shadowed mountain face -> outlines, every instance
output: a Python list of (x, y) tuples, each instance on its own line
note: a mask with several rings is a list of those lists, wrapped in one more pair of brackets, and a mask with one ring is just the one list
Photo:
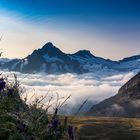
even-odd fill
[(2, 68), (25, 73), (45, 72), (48, 73), (64, 73), (68, 72), (75, 73), (81, 73), (85, 71), (83, 70), (82, 70), (80, 65), (78, 61), (72, 60), (68, 55), (64, 53), (53, 45), (53, 44), (49, 42), (50, 43), (45, 44), (41, 49), (35, 50), (34, 50), (32, 54), (27, 56), (27, 57), (21, 60), (19, 59), (11, 60), (11, 61), (6, 63), (2, 65)]
[(81, 50), (73, 54), (66, 54), (56, 47), (51, 43), (50, 42), (46, 44), (40, 49), (33, 51), (32, 54), (23, 59), (17, 59), (5, 61), (0, 59), (1, 69), (5, 69), (22, 72), (25, 73), (29, 73), (44, 72), (50, 74), (70, 73), (76, 73), (78, 74), (90, 72), (96, 73), (94, 72), (100, 72), (105, 73), (109, 71), (119, 71), (123, 72), (130, 71), (137, 69), (140, 69), (140, 56), (135, 56), (118, 61), (113, 61), (92, 55), (89, 50)]
[(119, 90), (118, 94), (117, 94), (114, 96), (101, 102), (98, 104), (93, 106), (86, 114), (86, 115), (95, 116), (102, 116), (119, 117), (140, 117), (140, 71), (137, 75), (130, 80)]
[(64, 73), (69, 72), (80, 73), (82, 72), (79, 64), (78, 61), (75, 61), (71, 60), (69, 56), (57, 48), (51, 43), (47, 43), (40, 49), (36, 50), (30, 55), (26, 57), (23, 61), (26, 60), (27, 62), (28, 63), (21, 68), (22, 63), (20, 66), (20, 71), (29, 73), (34, 72), (39, 72), (56, 73)]

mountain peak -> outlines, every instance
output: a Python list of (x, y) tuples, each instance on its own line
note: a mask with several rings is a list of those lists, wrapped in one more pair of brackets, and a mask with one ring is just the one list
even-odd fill
[(73, 55), (79, 55), (77, 56), (85, 57), (89, 56), (90, 57), (94, 57), (89, 50), (81, 50), (77, 52)]
[(50, 56), (54, 55), (52, 56), (58, 55), (62, 55), (63, 53), (60, 49), (56, 47), (50, 42), (49, 42), (45, 44), (40, 50), (41, 53), (46, 54), (46, 53), (50, 55)]
[(39, 57), (40, 56), (41, 57), (46, 54), (48, 54), (50, 56), (54, 56), (60, 54), (62, 54), (61, 50), (60, 50), (54, 46), (51, 42), (49, 42), (45, 44), (42, 48), (34, 50), (32, 54), (26, 57), (28, 58), (29, 57), (33, 57), (31, 56), (35, 57)]
[(52, 44), (54, 43), (48, 42), (43, 46), (43, 50), (45, 48), (57, 48)]

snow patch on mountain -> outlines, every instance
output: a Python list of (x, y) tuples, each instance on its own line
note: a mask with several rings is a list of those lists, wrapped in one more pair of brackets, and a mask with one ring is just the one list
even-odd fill
[(12, 60), (8, 58), (0, 58), (0, 62), (8, 62)]
[(46, 61), (51, 63), (56, 62), (64, 63), (64, 61), (56, 57), (51, 57), (47, 54), (46, 54), (44, 55), (43, 56), (43, 57)]
[(115, 69), (122, 70), (133, 71), (131, 70), (139, 69), (140, 71), (140, 59), (135, 59), (137, 60), (127, 61), (122, 62), (114, 67)]
[(119, 61), (114, 61), (95, 56), (89, 51), (87, 50), (81, 50), (73, 54), (67, 54), (63, 52), (59, 49), (55, 47), (52, 43), (48, 42), (50, 43), (45, 44), (41, 49), (34, 50), (32, 54), (23, 59), (16, 59), (8, 61), (9, 60), (3, 60), (4, 63), (1, 62), (1, 69), (6, 69), (13, 70), (25, 73), (33, 73), (34, 71), (38, 72), (42, 72), (43, 71), (49, 74), (75, 73), (79, 74), (86, 73), (104, 73), (108, 72), (109, 73), (124, 72), (128, 72), (136, 70), (140, 70), (140, 55), (129, 57)]

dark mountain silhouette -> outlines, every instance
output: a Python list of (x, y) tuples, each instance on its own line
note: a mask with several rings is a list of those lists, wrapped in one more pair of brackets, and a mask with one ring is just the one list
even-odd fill
[(134, 55), (136, 56), (127, 57), (119, 61), (120, 62), (125, 62), (132, 61), (137, 59), (138, 61), (140, 59), (140, 55)]
[(74, 55), (74, 56), (87, 57), (95, 57), (94, 54), (93, 56), (89, 50), (81, 50), (79, 51), (72, 55)]
[(50, 43), (45, 44), (41, 49), (35, 50), (34, 50), (32, 54), (27, 56), (26, 58), (20, 60), (18, 59), (9, 61), (11, 62), (6, 63), (2, 66), (4, 69), (7, 68), (10, 70), (18, 71), (26, 73), (42, 72), (51, 73), (64, 73), (68, 72), (77, 73), (82, 73), (83, 71), (80, 66), (79, 62), (71, 59), (68, 55), (64, 53), (53, 45), (53, 44), (49, 42)]
[(81, 50), (73, 54), (67, 54), (63, 52), (52, 44), (51, 42), (46, 43), (42, 48), (35, 50), (29, 55), (26, 58), (22, 59), (17, 59), (5, 61), (0, 61), (1, 66), (0, 68), (3, 69), (7, 69), (11, 71), (17, 71), (25, 73), (29, 73), (44, 72), (49, 74), (70, 73), (75, 73), (79, 74), (89, 72), (100, 72), (100, 71), (104, 73), (110, 71), (110, 70), (117, 71), (131, 71), (136, 69), (140, 69), (140, 61), (139, 56), (135, 56), (118, 61), (114, 61), (95, 56), (88, 50)]

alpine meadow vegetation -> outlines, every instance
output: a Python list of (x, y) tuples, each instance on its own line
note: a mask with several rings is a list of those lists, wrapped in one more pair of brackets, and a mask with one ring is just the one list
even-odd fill
[[(75, 138), (75, 128), (71, 125), (68, 122), (68, 117), (58, 115), (59, 108), (58, 107), (54, 108), (54, 113), (50, 114), (49, 115), (48, 110), (51, 106), (48, 102), (47, 106), (43, 104), (43, 101), (46, 97), (35, 98), (32, 102), (27, 104), (27, 98), (22, 99), (21, 96), (22, 95), (24, 91), (22, 87), (20, 85), (17, 79), (16, 75), (15, 74), (14, 82), (10, 82), (7, 77), (3, 77), (3, 74), (0, 75), (0, 139), (5, 140), (74, 140)], [(60, 107), (64, 104), (69, 97), (63, 102), (58, 106)]]

